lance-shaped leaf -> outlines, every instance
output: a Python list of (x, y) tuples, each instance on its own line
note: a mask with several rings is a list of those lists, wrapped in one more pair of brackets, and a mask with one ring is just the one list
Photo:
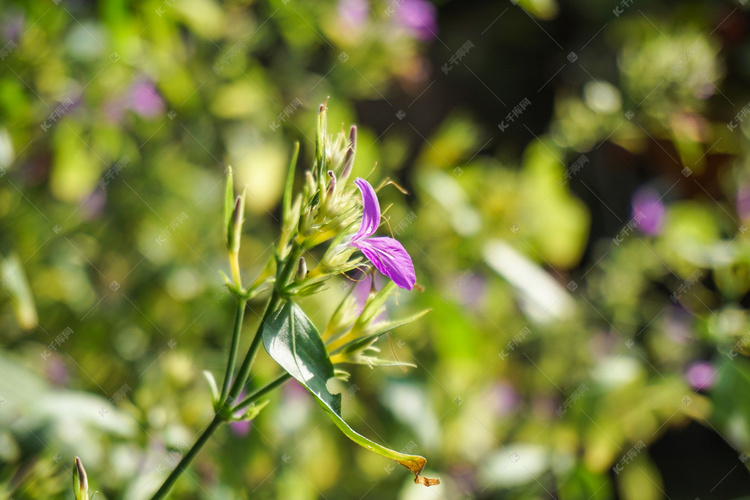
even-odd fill
[(390, 321), (382, 321), (374, 324), (368, 327), (364, 335), (348, 342), (332, 351), (332, 355), (341, 352), (353, 352), (364, 348), (370, 345), (380, 337), (394, 329), (418, 320), (430, 313), (432, 309), (427, 309), (408, 317)]
[(353, 441), (363, 447), (401, 464), (415, 474), (415, 482), (428, 486), (439, 484), (439, 480), (427, 478), (420, 475), (426, 463), (426, 459), (420, 456), (404, 454), (375, 443), (354, 431), (341, 417), (341, 394), (331, 394), (326, 385), (329, 379), (334, 378), (334, 367), (330, 360), (325, 346), (313, 324), (301, 309), (290, 300), (278, 310), (263, 322), (262, 331), (263, 342), (266, 350), (284, 369), (313, 394), (320, 405), (329, 415), (340, 430)]
[(220, 398), (219, 390), (217, 384), (213, 375), (210, 371), (205, 370), (202, 372), (205, 378), (208, 383), (211, 393), (212, 397), (212, 402), (215, 409), (217, 409)]

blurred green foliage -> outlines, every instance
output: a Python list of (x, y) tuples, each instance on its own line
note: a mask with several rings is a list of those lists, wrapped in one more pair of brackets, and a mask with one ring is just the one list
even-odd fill
[[(355, 368), (342, 406), (346, 420), (395, 449), (420, 453), (443, 485), (428, 490), (414, 485), (399, 469), (343, 439), (300, 386), (285, 385), (248, 429), (222, 428), (175, 490), (175, 498), (549, 498), (663, 498), (670, 487), (668, 470), (647, 451), (668, 434), (696, 422), (733, 447), (744, 490), (720, 467), (707, 465), (701, 474), (727, 496), (750, 493), (745, 459), (750, 451), (750, 367), (746, 358), (750, 280), (750, 162), (748, 14), (739, 3), (703, 2), (604, 5), (593, 1), (520, 1), (515, 5), (438, 6), (439, 32), (426, 35), (398, 14), (406, 2), (211, 1), (79, 2), (6, 1), (0, 16), (0, 262), (0, 498), (45, 498), (68, 495), (72, 457), (81, 456), (97, 498), (147, 498), (213, 415), (204, 368), (220, 377), (231, 332), (233, 305), (218, 273), (226, 268), (221, 222), (223, 171), (231, 164), (249, 196), (242, 248), (242, 271), (252, 276), (266, 263), (279, 223), (279, 201), (292, 140), (302, 141), (303, 162), (311, 163), (316, 106), (329, 96), (329, 124), (360, 123), (355, 175), (394, 178), (412, 191), (407, 203), (389, 186), (380, 192), (390, 226), (414, 258), (422, 293), (401, 294), (391, 307), (410, 312), (433, 309), (417, 326), (398, 329), (380, 347), (416, 370)], [(474, 43), (465, 63), (484, 82), (494, 123), (479, 119), (486, 110), (446, 93), (429, 96), (432, 83), (474, 77), (459, 67), (444, 75), (439, 69), (468, 38)], [(542, 68), (545, 77), (525, 84), (519, 99), (506, 97), (479, 69), (528, 46), (552, 65), (524, 60), (524, 68), (491, 67), (509, 86), (527, 67)], [(313, 320), (322, 322), (351, 283), (343, 277), (339, 285), (303, 305)], [(420, 101), (438, 107), (444, 96), (450, 109), (429, 127), (419, 127)], [(271, 380), (279, 369), (266, 355), (259, 360), (254, 387)], [(505, 132), (496, 125), (526, 96), (532, 104)], [(486, 41), (494, 32), (511, 33), (513, 46)], [(257, 325), (263, 304), (253, 302), (247, 320)], [(476, 12), (475, 24), (461, 25), (468, 11)], [(575, 15), (575, 31), (561, 29)], [(495, 108), (494, 92), (508, 103)]]

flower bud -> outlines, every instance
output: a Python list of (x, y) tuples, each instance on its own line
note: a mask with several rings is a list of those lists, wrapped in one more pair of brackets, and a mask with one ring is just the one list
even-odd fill
[(316, 172), (318, 179), (322, 181), (322, 178), (326, 162), (326, 136), (327, 132), (326, 103), (320, 105), (319, 110), (316, 137), (316, 163), (317, 167)]
[(224, 213), (224, 227), (227, 246), (229, 248), (230, 235), (232, 226), (232, 219), (234, 204), (233, 172), (231, 165), (225, 170), (226, 176), (225, 194)]
[(296, 278), (298, 282), (299, 281), (303, 280), (307, 275), (308, 271), (305, 259), (304, 257), (300, 257), (298, 265)]
[(317, 186), (314, 179), (313, 175), (309, 169), (305, 173), (305, 182), (303, 190), (303, 196), (306, 202), (312, 197), (316, 191)]
[(228, 241), (228, 248), (230, 252), (237, 253), (240, 247), (240, 239), (244, 217), (244, 192), (243, 195), (237, 196), (235, 203), (229, 228)]
[(327, 191), (327, 195), (330, 197), (333, 193), (335, 189), (336, 185), (336, 177), (333, 171), (328, 169), (327, 174), (330, 176), (331, 180)]
[(73, 484), (75, 500), (88, 500), (88, 484), (86, 472), (79, 457), (75, 457), (75, 466), (73, 470)]
[(351, 171), (353, 164), (356, 151), (357, 130), (356, 126), (353, 125), (350, 130), (349, 141), (349, 147), (344, 158), (342, 171), (341, 176), (342, 182), (345, 182), (349, 175)]

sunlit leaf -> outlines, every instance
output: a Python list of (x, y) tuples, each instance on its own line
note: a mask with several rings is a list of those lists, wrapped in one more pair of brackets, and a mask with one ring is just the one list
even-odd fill
[(263, 342), (267, 351), (276, 361), (313, 394), (320, 405), (329, 415), (340, 430), (356, 443), (367, 449), (399, 463), (415, 474), (415, 482), (428, 486), (438, 484), (440, 480), (427, 478), (420, 475), (426, 463), (426, 459), (420, 456), (404, 454), (377, 444), (354, 431), (341, 417), (341, 394), (330, 394), (326, 384), (334, 375), (334, 369), (327, 352), (318, 332), (302, 310), (290, 300), (269, 318), (265, 320), (262, 329)]

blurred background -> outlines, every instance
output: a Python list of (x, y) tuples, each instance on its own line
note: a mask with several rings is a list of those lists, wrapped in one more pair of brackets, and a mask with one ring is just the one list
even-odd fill
[[(329, 96), (329, 130), (356, 122), (360, 133), (354, 174), (396, 180), (410, 192), (380, 191), (391, 228), (414, 258), (421, 292), (401, 293), (388, 314), (433, 310), (417, 326), (402, 327), (380, 343), (384, 355), (416, 364), (414, 369), (355, 367), (344, 400), (344, 415), (355, 429), (395, 449), (421, 453), (443, 484), (429, 489), (414, 485), (410, 473), (346, 440), (299, 385), (284, 385), (253, 423), (221, 428), (174, 490), (174, 498), (397, 499), (728, 499), (750, 495), (750, 316), (750, 13), (745, 1), (525, 0), (510, 1), (344, 0), (166, 0), (126, 1), (2, 0), (0, 12), (0, 499), (68, 498), (73, 456), (81, 456), (97, 498), (148, 499), (211, 418), (210, 392), (201, 370), (222, 378), (235, 305), (218, 272), (228, 269), (221, 225), (224, 170), (231, 164), (249, 195), (241, 259), (246, 280), (261, 270), (278, 230), (280, 193), (293, 140), (302, 142), (301, 166), (311, 165), (317, 106)], [(350, 282), (342, 279), (303, 306), (319, 324), (343, 295)], [(257, 387), (275, 377), (279, 368), (264, 353), (251, 383)], [(251, 302), (246, 332), (257, 324), (264, 302)]]

